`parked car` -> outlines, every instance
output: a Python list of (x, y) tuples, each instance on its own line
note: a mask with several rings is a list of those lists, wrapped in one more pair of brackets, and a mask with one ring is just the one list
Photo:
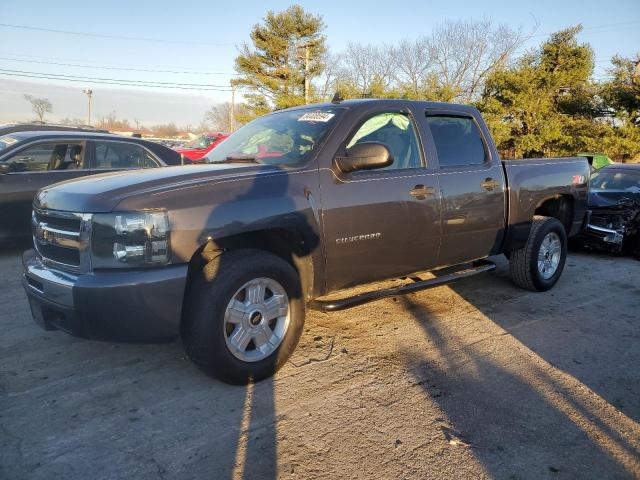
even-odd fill
[(33, 198), (38, 189), (51, 184), (78, 177), (111, 171), (155, 167), (180, 164), (181, 158), (177, 152), (155, 143), (133, 138), (99, 133), (68, 131), (23, 131), (0, 136), (0, 240), (31, 235), (30, 223)]
[(89, 126), (75, 126), (51, 124), (36, 122), (34, 123), (23, 123), (4, 125), (0, 125), (0, 136), (1, 136), (11, 133), (26, 131), (75, 131), (84, 132), (105, 133), (109, 133), (107, 130), (99, 129)]
[(176, 151), (184, 155), (189, 161), (197, 161), (201, 159), (221, 142), (230, 135), (219, 132), (210, 132), (201, 135), (181, 147), (176, 149)]
[(575, 239), (575, 243), (590, 249), (603, 250), (615, 253), (630, 253), (640, 258), (640, 164), (620, 164), (616, 163), (605, 167), (594, 173), (591, 179), (588, 205), (590, 212), (590, 218), (586, 229)]
[[(24, 285), (36, 321), (46, 328), (63, 330), (82, 337), (116, 340), (161, 340), (181, 336), (189, 357), (207, 372), (235, 384), (265, 378), (282, 366), (293, 352), (303, 329), (306, 307), (330, 312), (376, 299), (440, 285), (496, 267), (485, 258), (501, 253), (508, 254), (514, 283), (532, 291), (547, 291), (558, 281), (565, 263), (567, 238), (581, 230), (587, 207), (589, 166), (585, 158), (559, 158), (501, 161), (481, 114), (473, 107), (440, 103), (397, 100), (359, 100), (306, 106), (272, 113), (246, 124), (205, 157), (210, 164), (82, 179), (41, 189), (34, 202), (34, 247), (24, 255)], [(416, 280), (403, 286), (330, 300), (321, 297), (348, 287), (457, 264), (430, 280)]]

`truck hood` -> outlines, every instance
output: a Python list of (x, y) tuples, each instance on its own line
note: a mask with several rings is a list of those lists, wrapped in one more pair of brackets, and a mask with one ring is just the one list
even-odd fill
[(250, 178), (259, 172), (280, 170), (273, 166), (250, 164), (191, 165), (140, 170), (114, 172), (83, 177), (58, 183), (43, 188), (35, 195), (34, 206), (39, 208), (82, 213), (93, 213), (110, 212), (125, 198), (136, 195), (155, 193), (181, 186), (208, 183), (233, 178), (246, 177)]

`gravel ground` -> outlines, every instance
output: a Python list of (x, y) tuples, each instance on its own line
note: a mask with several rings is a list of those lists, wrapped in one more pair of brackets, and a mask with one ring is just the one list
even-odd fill
[(330, 314), (309, 312), (304, 336), (293, 360), (273, 379), (245, 388), (226, 385), (206, 377), (186, 360), (178, 343), (157, 345), (110, 344), (76, 339), (60, 332), (45, 332), (33, 324), (20, 282), (19, 248), (4, 249), (0, 260), (0, 478), (18, 479), (157, 478), (177, 479), (272, 478), (532, 478), (640, 478), (640, 262), (630, 259), (572, 253), (561, 281), (551, 293), (535, 294), (517, 289), (510, 284), (506, 262), (498, 258), (499, 270), (452, 285)]

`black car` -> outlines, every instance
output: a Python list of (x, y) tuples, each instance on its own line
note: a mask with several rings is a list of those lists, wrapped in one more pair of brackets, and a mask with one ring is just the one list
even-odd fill
[(586, 229), (576, 240), (581, 245), (591, 249), (604, 250), (616, 253), (625, 252), (640, 257), (640, 164), (614, 164), (596, 171), (592, 176), (590, 186), (589, 201), (590, 219)]
[(30, 232), (30, 222), (33, 197), (40, 188), (55, 183), (77, 177), (119, 170), (150, 168), (181, 164), (181, 155), (171, 149), (157, 143), (129, 137), (107, 134), (71, 131), (23, 131), (0, 136), (0, 240), (28, 236)]

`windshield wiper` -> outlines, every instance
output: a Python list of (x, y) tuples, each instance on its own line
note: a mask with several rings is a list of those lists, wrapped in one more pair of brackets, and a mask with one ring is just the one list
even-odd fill
[(228, 155), (225, 159), (216, 161), (211, 163), (253, 163), (262, 164), (255, 156), (251, 155)]

